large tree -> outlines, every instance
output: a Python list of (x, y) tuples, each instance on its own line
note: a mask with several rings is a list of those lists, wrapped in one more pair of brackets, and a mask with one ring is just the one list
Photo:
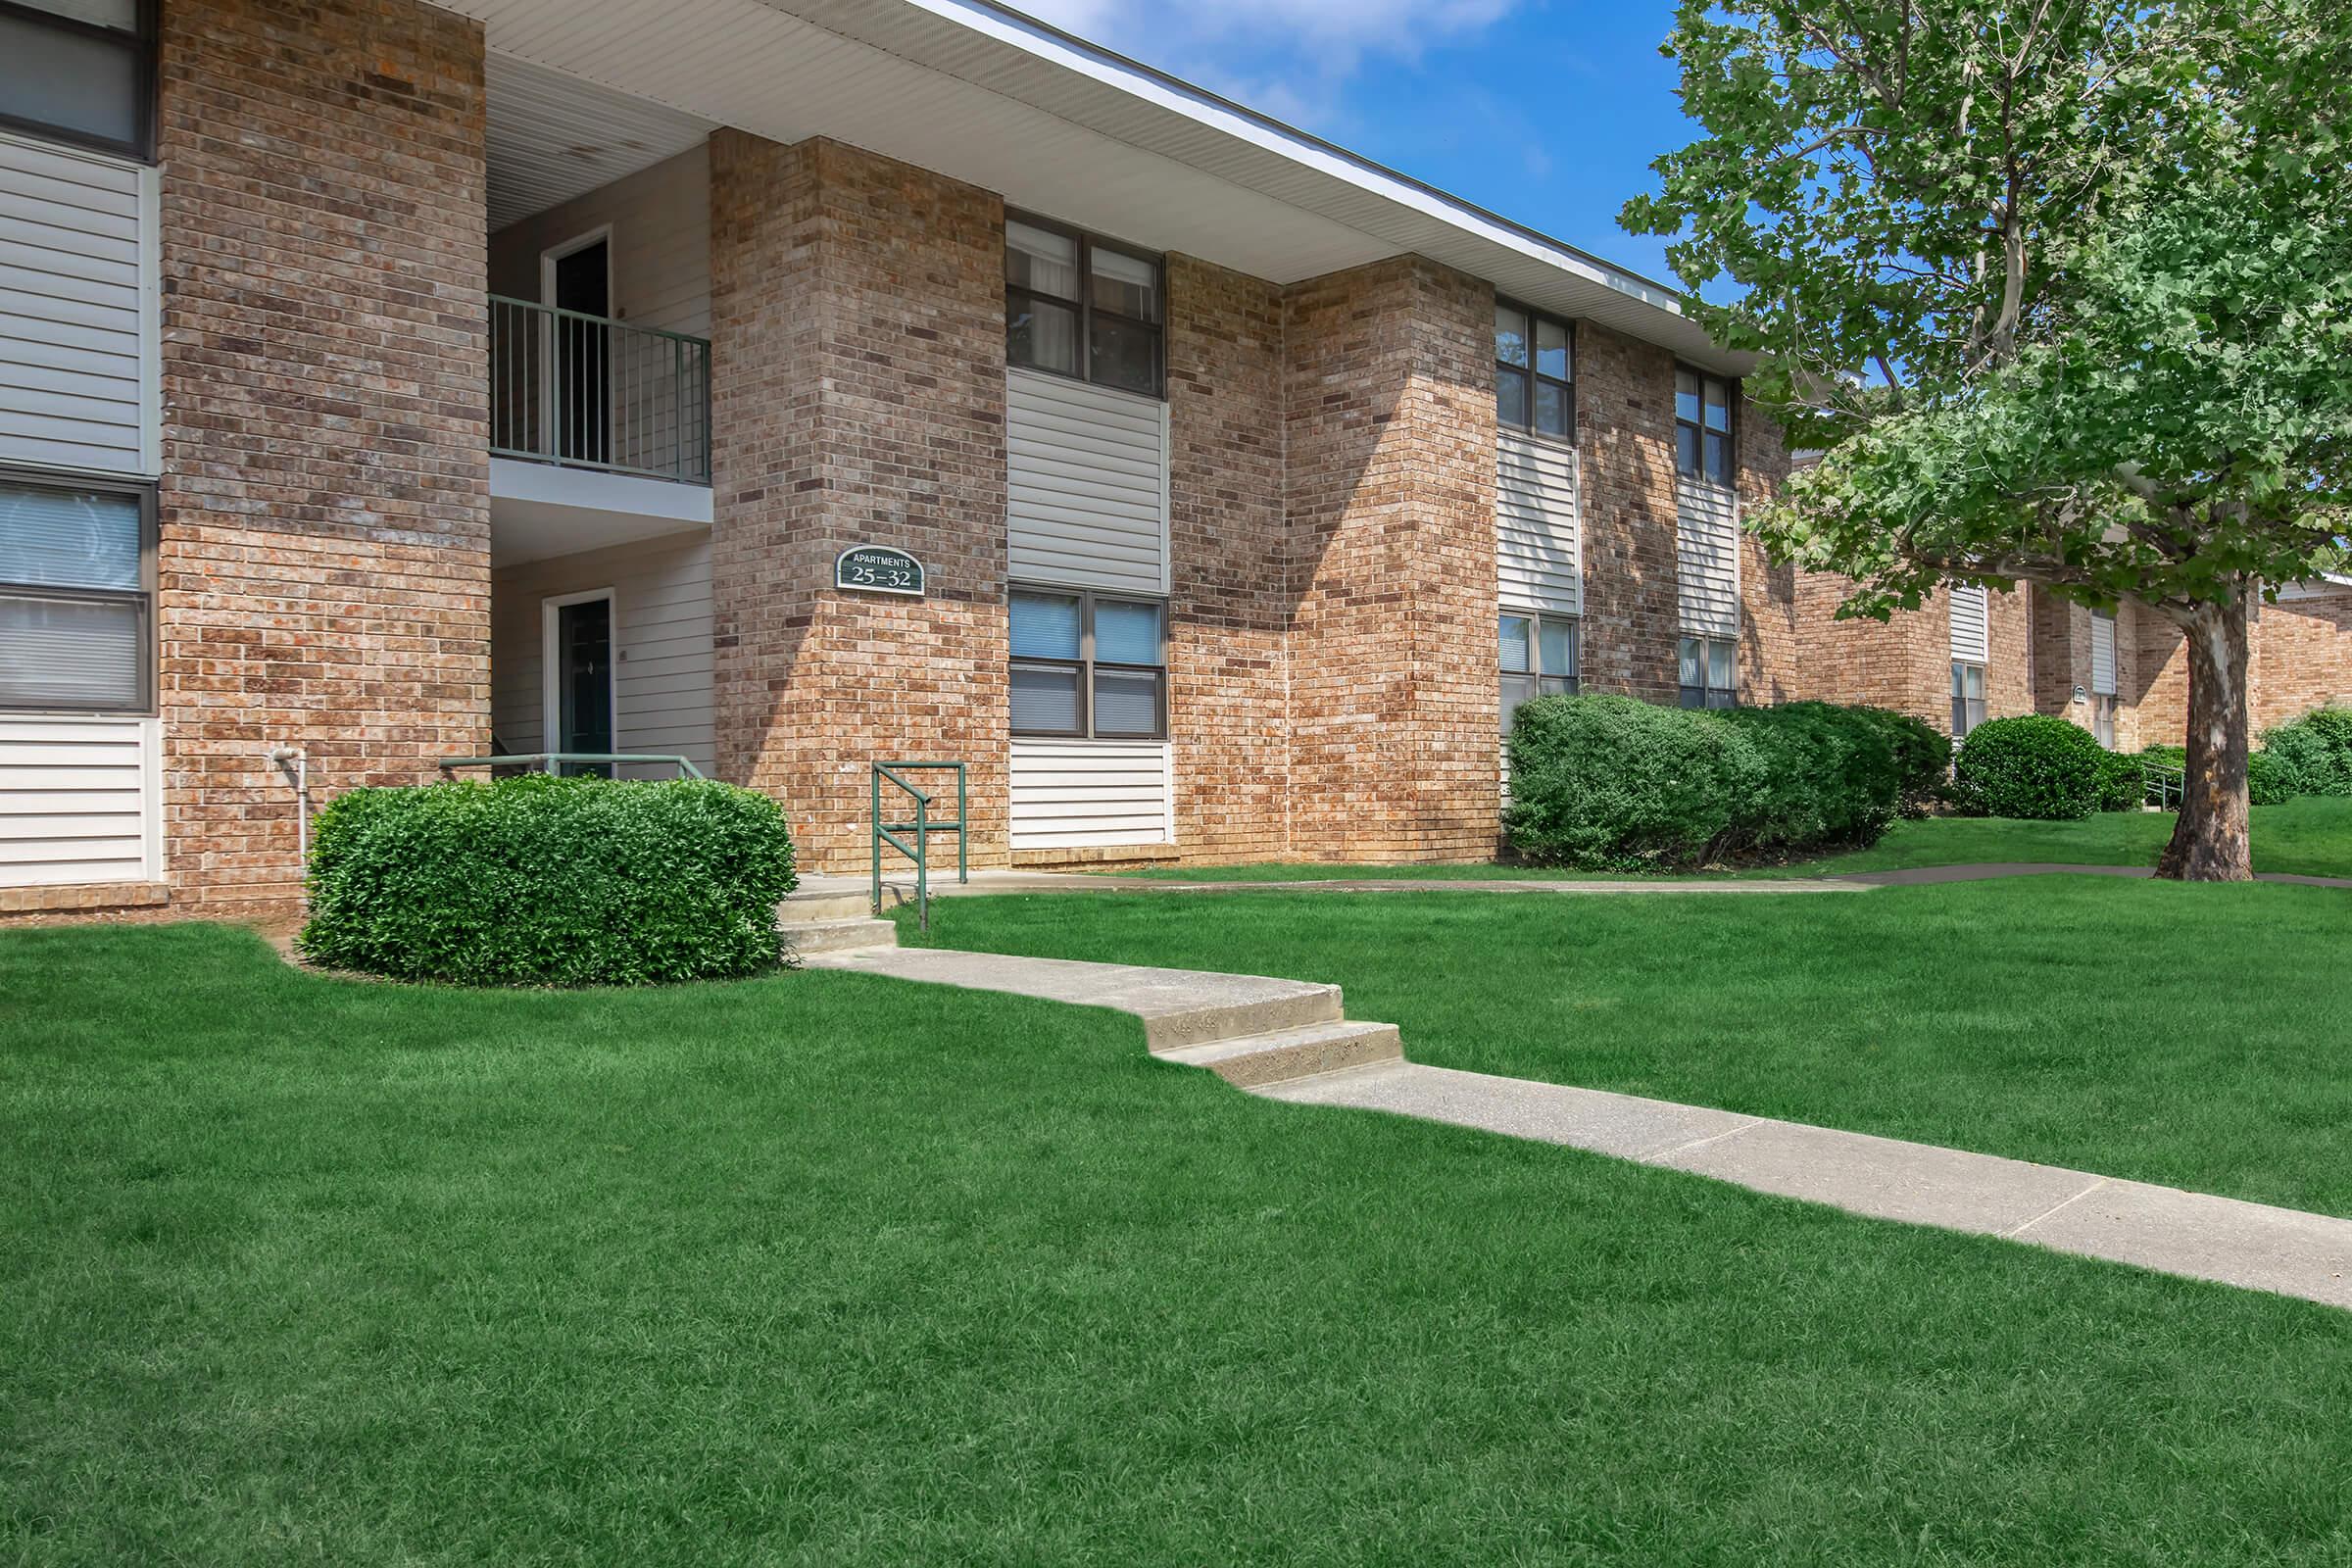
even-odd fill
[(1684, 106), (1707, 135), (1656, 163), (1663, 190), (1626, 208), (1634, 230), (1678, 235), (1673, 265), (1694, 291), (1728, 277), (1737, 300), (1695, 307), (1729, 342), (1761, 355), (1747, 390), (1800, 444), (1825, 454), (1750, 523), (1778, 557), (1857, 579), (1842, 612), (1880, 615), (1918, 604), (1941, 582), (2034, 583), (2092, 607), (2132, 600), (2183, 629), (2189, 672), (2188, 790), (2161, 873), (2203, 880), (2250, 876), (2246, 801), (2248, 612), (2265, 592), (2341, 564), (2352, 440), (2352, 239), (2336, 218), (2352, 110), (2352, 27), (2344, 1), (1907, 0), (1685, 0), (1666, 51), (1682, 60)]

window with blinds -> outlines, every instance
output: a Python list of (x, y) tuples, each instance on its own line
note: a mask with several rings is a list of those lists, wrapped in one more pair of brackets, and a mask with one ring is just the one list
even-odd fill
[(0, 477), (0, 710), (138, 713), (152, 707), (154, 499), (150, 488), (71, 482), (50, 483)]

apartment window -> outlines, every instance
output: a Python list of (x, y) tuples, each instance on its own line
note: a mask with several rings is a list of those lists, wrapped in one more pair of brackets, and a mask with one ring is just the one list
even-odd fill
[(1727, 486), (1733, 483), (1736, 470), (1732, 419), (1733, 381), (1681, 367), (1676, 372), (1676, 432), (1678, 472)]
[(1573, 429), (1574, 401), (1572, 333), (1567, 323), (1500, 301), (1495, 308), (1495, 374), (1497, 421), (1504, 426), (1568, 439)]
[(1952, 738), (1957, 742), (1987, 716), (1985, 698), (1985, 666), (1982, 663), (1954, 661), (1951, 665), (1952, 718)]
[(1580, 679), (1580, 623), (1571, 617), (1505, 612), (1499, 617), (1500, 717), (1502, 731), (1508, 734), (1518, 706), (1540, 695), (1576, 695)]
[(0, 710), (144, 712), (152, 710), (155, 494), (146, 487), (39, 481), (0, 474)]
[(145, 158), (152, 155), (156, 48), (156, 0), (0, 0), (0, 123), (72, 142)]
[(1167, 735), (1167, 686), (1164, 603), (1076, 591), (1015, 588), (1009, 603), (1011, 730), (1016, 735), (1162, 740)]
[(1006, 348), (1008, 365), (1074, 377), (1154, 397), (1161, 395), (1164, 279), (1161, 259), (1032, 218), (1009, 219), (1006, 225)]
[(2117, 738), (2118, 698), (2114, 695), (2093, 695), (2094, 734), (2100, 745), (2111, 751), (2116, 748)]
[(1705, 636), (1685, 636), (1680, 639), (1678, 658), (1681, 706), (1686, 709), (1725, 709), (1737, 706), (1737, 662), (1735, 642), (1729, 638)]

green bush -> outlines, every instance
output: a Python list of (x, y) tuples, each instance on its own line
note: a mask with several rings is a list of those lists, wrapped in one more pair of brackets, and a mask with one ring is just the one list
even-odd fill
[(1720, 714), (1661, 708), (1626, 697), (1543, 697), (1518, 708), (1509, 741), (1511, 802), (1504, 814), (1505, 838), (1518, 853), (1536, 862), (1591, 869), (1633, 869), (1699, 863), (1716, 853), (1738, 823), (1752, 819), (1765, 788), (1762, 761), (1753, 745)]
[(2104, 812), (2137, 810), (2145, 804), (2148, 790), (2144, 761), (2140, 756), (2118, 752), (2103, 752), (2100, 759), (2097, 785), (2097, 810)]
[(1701, 864), (1725, 857), (1867, 845), (1880, 837), (1903, 804), (1907, 784), (1931, 788), (1909, 721), (1882, 711), (1804, 702), (1775, 708), (1711, 711), (1666, 709), (1620, 697), (1552, 697), (1521, 706), (1510, 738), (1511, 803), (1505, 814), (1506, 838), (1530, 861), (1588, 869), (1660, 869)]
[(310, 916), (299, 945), (310, 960), (336, 969), (469, 985), (628, 985), (739, 976), (774, 967), (781, 957), (776, 906), (797, 883), (788, 829), (775, 804), (760, 794), (712, 781), (623, 782), (530, 775), (498, 781), (353, 790), (337, 798), (318, 818), (310, 862)]
[(2103, 749), (2088, 731), (2053, 715), (2032, 714), (1988, 720), (1968, 732), (1954, 762), (1955, 791), (1963, 808), (1979, 814), (2024, 819), (2068, 820), (2089, 816), (2100, 803)]
[(2300, 794), (2297, 772), (2269, 750), (2252, 752), (2248, 759), (2249, 804), (2255, 806), (2283, 804)]
[(1857, 720), (1878, 727), (1893, 750), (1900, 782), (1900, 812), (1906, 817), (1920, 817), (1943, 798), (1950, 773), (1952, 749), (1948, 738), (1932, 724), (1912, 715), (1882, 708), (1863, 706), (1842, 710)]
[(2264, 747), (2288, 773), (2292, 790), (2305, 795), (2352, 796), (2352, 709), (2321, 708), (2263, 735)]

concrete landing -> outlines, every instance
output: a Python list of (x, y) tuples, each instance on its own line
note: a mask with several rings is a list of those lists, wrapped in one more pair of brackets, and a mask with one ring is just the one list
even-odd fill
[(1697, 1174), (1867, 1216), (2017, 1240), (2062, 1251), (2352, 1308), (2352, 1221), (1984, 1154), (1635, 1097), (1397, 1061), (1258, 1087), (1252, 1092), (1290, 1102), (1384, 1111), (1575, 1148)]

